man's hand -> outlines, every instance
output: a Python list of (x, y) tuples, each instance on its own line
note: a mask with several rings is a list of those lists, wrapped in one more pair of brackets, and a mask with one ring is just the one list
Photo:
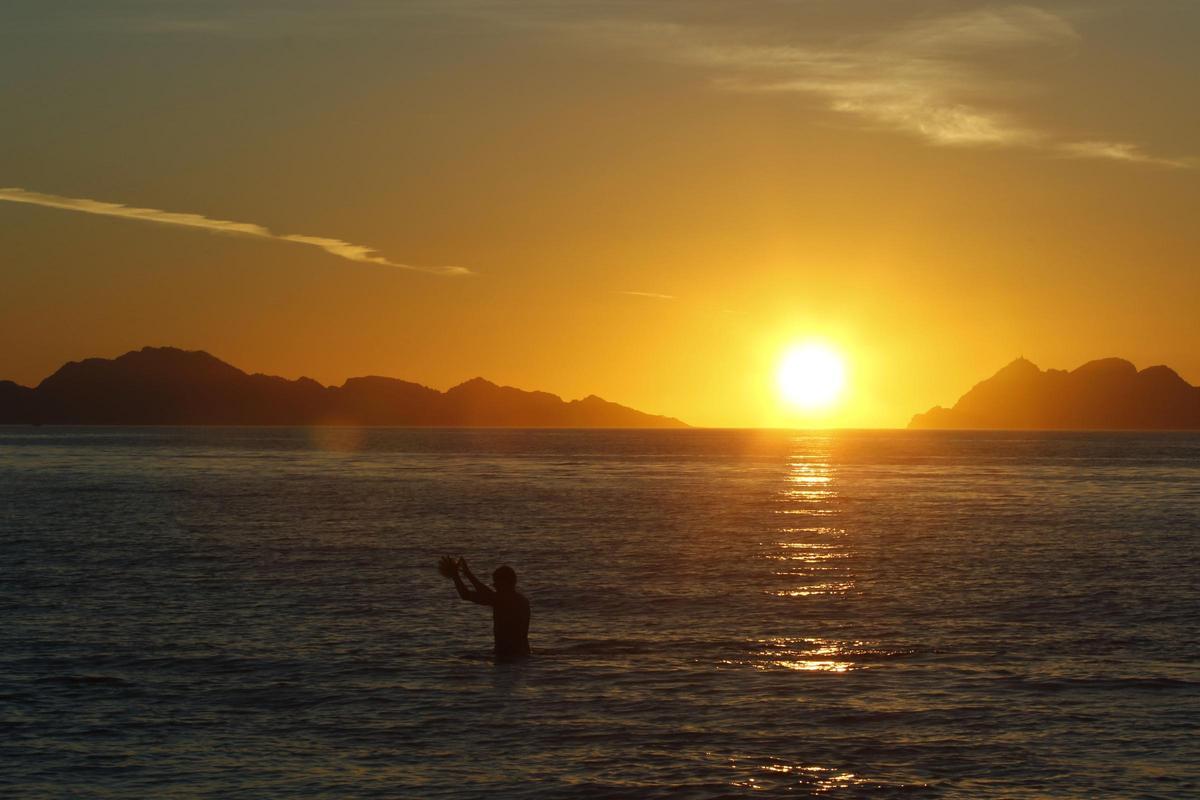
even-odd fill
[[(452, 564), (453, 574), (460, 597), (467, 600), (484, 605), (494, 605), (495, 594), (493, 589), (480, 581), (471, 573), (465, 558), (460, 557)], [(462, 577), (466, 578), (474, 588), (473, 590), (466, 588), (460, 577), (460, 572)]]
[(452, 556), (443, 556), (439, 559), (438, 566), (438, 571), (443, 577), (450, 578), (456, 577), (461, 559), (457, 563)]

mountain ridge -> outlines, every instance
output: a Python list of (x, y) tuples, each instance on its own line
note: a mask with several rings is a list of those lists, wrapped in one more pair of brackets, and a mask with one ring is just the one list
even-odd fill
[(971, 388), (949, 409), (939, 406), (913, 416), (907, 427), (911, 429), (1147, 430), (1200, 430), (1200, 388), (1188, 384), (1176, 371), (1162, 364), (1139, 370), (1131, 361), (1114, 357), (1091, 360), (1072, 370), (1041, 369), (1022, 356)]
[(688, 427), (676, 418), (649, 414), (592, 396), (567, 402), (552, 393), (501, 386), (478, 376), (442, 392), (410, 381), (375, 375), (348, 378), (339, 386), (326, 386), (306, 376), (293, 380), (261, 373), (246, 373), (205, 351), (167, 347), (144, 347), (113, 358), (91, 358), (67, 362), (32, 388), (0, 379), (0, 424), (233, 425), (376, 425), (447, 427), (525, 427), (604, 428)]

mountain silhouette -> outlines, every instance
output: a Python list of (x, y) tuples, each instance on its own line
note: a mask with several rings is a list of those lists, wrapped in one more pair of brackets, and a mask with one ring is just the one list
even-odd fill
[(1200, 388), (1192, 386), (1167, 366), (1154, 366), (1139, 371), (1131, 362), (1114, 357), (1091, 361), (1071, 371), (1050, 369), (1045, 371), (1021, 357), (963, 395), (950, 410), (939, 406), (913, 417), (908, 427), (926, 429), (1014, 429), (1143, 430), (1200, 429)]
[(259, 374), (248, 374), (203, 351), (187, 351), (170, 347), (148, 347), (111, 359), (93, 358), (66, 364), (33, 389), (8, 381), (0, 381), (0, 424), (175, 425), (330, 425), (631, 428), (687, 426), (674, 418), (651, 415), (594, 397), (567, 402), (552, 394), (499, 386), (479, 377), (442, 392), (411, 382), (378, 376), (350, 378), (339, 387), (327, 387), (307, 377), (294, 380)]

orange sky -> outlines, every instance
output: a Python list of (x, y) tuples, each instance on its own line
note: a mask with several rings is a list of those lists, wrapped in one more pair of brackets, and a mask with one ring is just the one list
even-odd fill
[[(892, 426), (958, 395), (1020, 354), (1047, 368), (1118, 354), (1142, 366), (1165, 362), (1200, 384), (1200, 224), (1199, 9), (1172, 2), (1013, 5), (975, 2), (808, 3), (415, 3), (398, 7), (351, 0), (336, 4), (179, 2), (53, 15), (40, 4), (18, 2), (0, 32), (0, 68), (21, 78), (1, 84), (0, 187), (0, 376), (34, 384), (64, 361), (160, 343), (206, 350), (244, 369), (337, 383), (354, 374), (392, 374), (443, 389), (475, 375), (573, 398), (591, 394), (700, 425)], [(818, 338), (846, 353), (849, 379), (844, 403), (829, 415), (801, 417), (780, 404), (773, 373), (787, 347)]]

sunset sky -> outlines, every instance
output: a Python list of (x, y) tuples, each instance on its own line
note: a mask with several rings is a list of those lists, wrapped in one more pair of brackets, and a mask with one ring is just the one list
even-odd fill
[[(67, 360), (162, 344), (205, 350), (244, 369), (335, 383), (363, 373), (398, 376), (443, 389), (474, 376), (574, 398), (589, 394), (702, 425), (898, 426), (934, 404), (946, 404), (1020, 354), (1047, 368), (1118, 354), (1143, 367), (1164, 362), (1200, 384), (1200, 4), (1175, 0), (1107, 0), (1019, 5), (961, 1), (594, 2), (147, 0), (7, 0), (0, 12), (0, 376), (33, 385)], [(844, 401), (823, 415), (793, 410), (781, 401), (774, 374), (790, 346), (821, 341), (846, 358)]]

